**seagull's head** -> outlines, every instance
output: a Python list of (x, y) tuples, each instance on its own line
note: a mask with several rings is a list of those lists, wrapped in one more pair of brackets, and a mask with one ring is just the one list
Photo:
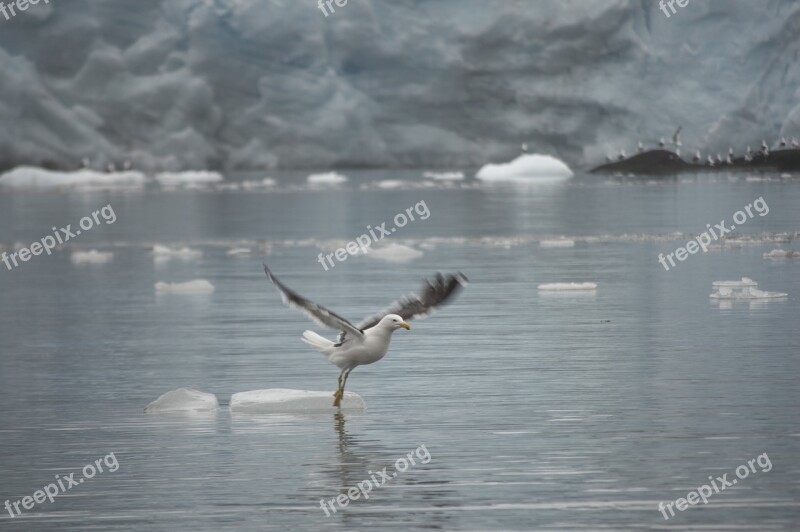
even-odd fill
[(390, 314), (382, 318), (378, 325), (382, 328), (388, 329), (392, 331), (402, 328), (407, 330), (411, 329), (410, 325), (400, 316), (396, 314)]

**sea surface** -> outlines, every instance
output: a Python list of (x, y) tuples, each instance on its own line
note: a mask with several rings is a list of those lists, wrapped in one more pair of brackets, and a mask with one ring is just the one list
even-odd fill
[[(420, 171), (361, 171), (341, 186), (305, 186), (305, 173), (272, 173), (273, 187), (46, 191), (0, 191), (0, 242), (9, 253), (110, 204), (117, 219), (83, 232), (51, 255), (37, 256), (10, 271), (0, 263), (0, 501), (19, 501), (54, 481), (112, 454), (117, 465), (14, 517), (0, 507), (1, 530), (619, 530), (798, 530), (800, 519), (800, 259), (768, 260), (762, 255), (774, 249), (800, 250), (800, 179), (786, 176), (707, 175), (661, 180), (580, 175), (562, 185), (524, 187), (424, 180)], [(227, 405), (232, 393), (269, 388), (331, 391), (336, 387), (337, 369), (299, 340), (305, 328), (333, 336), (286, 306), (262, 272), (263, 260), (287, 286), (355, 321), (381, 310), (437, 271), (462, 271), (472, 282), (453, 304), (395, 334), (388, 356), (375, 365), (355, 369), (347, 385), (368, 404), (364, 412), (254, 415), (231, 413)], [(770, 212), (749, 218), (706, 253), (695, 253), (667, 271), (657, 260), (724, 219), (729, 227), (734, 214), (760, 197)], [(145, 414), (143, 408), (166, 391), (188, 387), (215, 394), (223, 405), (215, 414)], [(431, 456), (328, 516), (319, 503), (344, 493), (423, 446)], [(666, 520), (657, 504), (681, 498), (716, 477), (736, 478), (736, 468), (760, 456), (743, 480)], [(712, 281), (753, 278), (762, 290), (787, 293), (787, 298), (755, 302), (711, 301)], [(319, 258), (385, 222), (395, 229), (371, 250), (324, 269)], [(154, 283), (206, 279), (216, 287), (213, 294), (155, 294)], [(566, 294), (538, 291), (539, 283), (597, 282), (595, 292)], [(202, 257), (155, 261), (152, 250), (155, 244), (200, 250)], [(72, 263), (71, 253), (95, 249), (114, 254), (105, 264)], [(394, 217), (411, 208), (416, 220), (396, 228)], [(574, 247), (546, 247), (549, 239), (572, 239)], [(229, 256), (232, 248), (249, 248), (251, 254)], [(227, 176), (235, 182), (266, 175)]]

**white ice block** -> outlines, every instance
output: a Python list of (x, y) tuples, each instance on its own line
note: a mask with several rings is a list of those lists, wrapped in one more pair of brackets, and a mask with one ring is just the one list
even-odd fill
[[(333, 392), (325, 391), (308, 391), (292, 389), (264, 389), (237, 393), (230, 398), (230, 409), (235, 412), (260, 413), (299, 413), (335, 411), (339, 409), (333, 407), (334, 398)], [(341, 404), (342, 410), (366, 410), (366, 405), (364, 401), (358, 394), (346, 391)]]

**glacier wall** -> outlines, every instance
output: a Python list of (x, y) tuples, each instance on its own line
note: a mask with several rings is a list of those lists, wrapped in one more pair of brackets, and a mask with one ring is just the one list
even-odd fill
[(26, 164), (73, 168), (86, 156), (97, 166), (128, 159), (145, 170), (341, 167), (468, 167), (511, 158), (524, 140), (535, 151), (556, 155), (578, 168), (602, 161), (608, 151), (634, 151), (638, 139), (650, 145), (682, 124), (684, 148), (726, 152), (729, 144), (738, 150), (783, 136), (800, 136), (800, 3), (789, 0), (692, 0), (668, 19), (650, 0), (350, 0), (326, 18), (314, 0), (50, 0), (0, 23), (0, 168)]

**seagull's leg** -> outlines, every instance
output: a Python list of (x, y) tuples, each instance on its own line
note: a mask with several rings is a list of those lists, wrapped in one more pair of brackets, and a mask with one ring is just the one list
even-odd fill
[(343, 394), (343, 381), (345, 370), (342, 370), (338, 378), (338, 386), (337, 390), (334, 395), (335, 400), (333, 404), (334, 407), (339, 407)]

